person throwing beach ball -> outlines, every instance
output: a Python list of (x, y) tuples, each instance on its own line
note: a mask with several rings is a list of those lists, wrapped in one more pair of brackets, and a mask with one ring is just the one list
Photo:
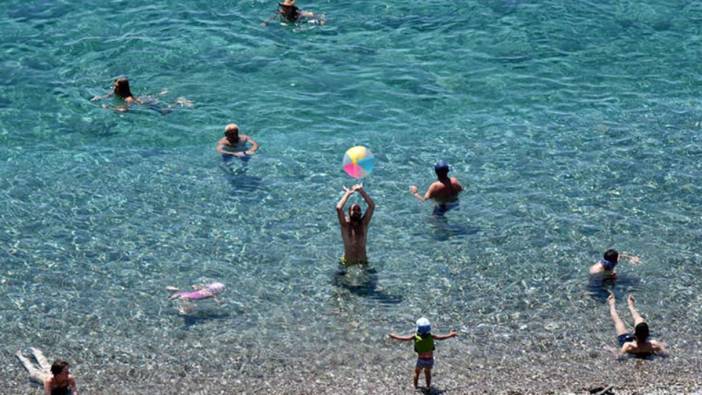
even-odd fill
[(434, 365), (433, 352), (435, 348), (434, 344), (434, 340), (443, 340), (457, 336), (457, 331), (451, 330), (448, 334), (442, 335), (435, 335), (431, 333), (431, 324), (427, 318), (421, 316), (416, 323), (416, 331), (415, 335), (401, 336), (390, 332), (389, 337), (396, 340), (405, 341), (414, 341), (414, 350), (418, 354), (413, 381), (414, 387), (418, 389), (418, 381), (420, 372), (423, 369), (425, 373), (426, 387), (429, 391), (431, 388), (431, 371)]
[[(341, 263), (344, 267), (359, 264), (364, 265), (368, 263), (366, 251), (367, 231), (375, 209), (375, 203), (366, 192), (361, 184), (357, 184), (350, 188), (344, 187), (344, 193), (336, 206), (337, 215), (341, 231), (344, 247), (344, 255), (341, 259)], [(351, 195), (357, 191), (366, 202), (367, 208), (364, 214), (359, 203), (354, 203), (349, 207), (348, 216), (344, 214), (344, 207)]]

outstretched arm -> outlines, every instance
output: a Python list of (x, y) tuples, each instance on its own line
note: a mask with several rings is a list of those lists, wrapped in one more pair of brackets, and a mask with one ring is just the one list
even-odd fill
[(346, 218), (343, 210), (349, 198), (353, 193), (355, 189), (351, 189), (344, 187), (344, 194), (336, 205), (336, 209), (340, 225), (346, 223)]
[(457, 332), (455, 330), (451, 330), (448, 334), (444, 335), (432, 335), (434, 340), (443, 340), (457, 336)]
[(389, 335), (388, 336), (393, 339), (403, 341), (409, 341), (414, 339), (414, 335), (403, 336), (397, 335), (393, 333), (389, 333)]
[(628, 262), (634, 265), (638, 265), (640, 263), (640, 259), (639, 257), (625, 252), (621, 252), (619, 255), (620, 258), (623, 258), (628, 260)]
[(418, 200), (421, 202), (424, 202), (432, 198), (433, 187), (433, 183), (432, 186), (429, 187), (424, 196), (420, 195), (416, 186), (414, 185), (410, 186), (409, 192)]
[(363, 188), (362, 184), (357, 184), (352, 189), (358, 191), (361, 195), (368, 206), (363, 218), (365, 224), (368, 224), (370, 221), (374, 212), (375, 204), (371, 197), (367, 193)]

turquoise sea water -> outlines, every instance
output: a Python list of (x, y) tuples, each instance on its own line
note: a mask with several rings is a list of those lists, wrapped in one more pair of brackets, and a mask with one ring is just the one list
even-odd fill
[[(434, 388), (451, 393), (564, 390), (578, 391), (591, 385), (685, 390), (701, 385), (700, 284), (702, 117), (702, 4), (693, 1), (603, 2), (548, 1), (300, 2), (300, 6), (326, 15), (327, 25), (259, 25), (275, 11), (275, 2), (171, 1), (4, 1), (0, 3), (0, 265), (1, 384), (12, 393), (38, 393), (13, 355), (31, 345), (68, 360), (85, 393), (409, 393), (414, 356), (410, 346), (385, 339), (388, 332), (410, 333), (418, 316), (429, 317), (437, 333), (456, 328), (460, 336), (437, 345)], [(610, 247), (641, 256), (641, 265), (620, 264), (616, 291), (621, 316), (630, 322), (623, 295), (633, 292), (656, 337), (668, 343), (673, 356), (643, 363), (614, 361), (614, 331), (601, 290), (588, 287), (587, 270)], [(334, 208), (344, 186), (354, 182), (340, 170), (344, 150), (360, 143), (372, 148), (378, 159), (375, 172), (363, 182), (378, 206), (369, 231), (368, 252), (372, 270), (336, 278), (337, 261), (343, 252)], [(465, 187), (459, 208), (438, 219), (406, 191), (412, 183), (424, 190), (433, 179), (432, 163), (445, 158)], [(89, 100), (108, 91), (113, 78), (128, 75), (135, 95), (159, 97), (163, 108), (180, 96), (193, 100), (193, 108), (177, 108), (165, 115), (146, 107), (119, 114)], [(213, 147), (230, 121), (262, 145), (258, 155), (226, 172)], [(218, 280), (228, 285), (220, 304), (205, 302), (190, 316), (179, 315), (164, 288)]]

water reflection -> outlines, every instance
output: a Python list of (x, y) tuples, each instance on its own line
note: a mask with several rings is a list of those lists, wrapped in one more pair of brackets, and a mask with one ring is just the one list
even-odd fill
[(459, 218), (451, 220), (442, 214), (447, 211), (438, 210), (442, 213), (438, 216), (436, 207), (433, 214), (427, 221), (432, 232), (432, 237), (438, 241), (445, 241), (451, 239), (449, 238), (462, 237), (478, 233), (480, 229), (476, 226), (469, 226), (463, 222), (463, 218)]
[(382, 289), (378, 287), (378, 275), (376, 270), (365, 265), (356, 265), (349, 267), (341, 267), (335, 273), (332, 280), (332, 285), (348, 290), (351, 293), (358, 296), (377, 300), (382, 303), (391, 304), (397, 304), (402, 302), (402, 297), (385, 293)]
[(249, 169), (248, 164), (251, 157), (247, 156), (243, 158), (232, 158), (220, 164), (220, 167), (225, 174), (226, 179), (232, 187), (232, 194), (247, 194), (255, 191), (261, 188), (262, 182), (262, 178), (255, 176), (246, 175)]
[(184, 329), (189, 329), (194, 326), (210, 321), (215, 320), (225, 320), (230, 318), (230, 312), (225, 312), (217, 311), (213, 309), (204, 309), (190, 312), (186, 314), (179, 314), (183, 319)]
[(587, 291), (594, 300), (602, 303), (606, 303), (610, 291), (614, 293), (616, 297), (620, 298), (638, 287), (640, 283), (640, 278), (632, 275), (622, 274), (618, 273), (616, 277), (613, 277), (600, 274), (596, 275), (590, 275), (587, 288)]

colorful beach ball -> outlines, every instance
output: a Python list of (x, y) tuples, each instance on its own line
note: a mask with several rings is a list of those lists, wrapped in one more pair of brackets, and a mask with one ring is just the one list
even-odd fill
[(354, 146), (346, 151), (343, 160), (343, 170), (352, 177), (356, 179), (362, 178), (370, 174), (374, 168), (375, 158), (370, 150), (363, 146)]

